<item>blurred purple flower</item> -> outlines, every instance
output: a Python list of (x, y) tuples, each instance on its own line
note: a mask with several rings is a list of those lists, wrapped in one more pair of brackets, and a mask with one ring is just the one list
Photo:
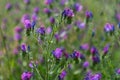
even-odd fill
[(98, 73), (94, 74), (91, 78), (91, 80), (101, 80), (101, 76), (102, 77), (101, 73)]
[(35, 7), (33, 11), (34, 11), (34, 13), (38, 14), (40, 9), (39, 7)]
[(21, 76), (21, 79), (24, 80), (30, 80), (33, 75), (31, 72), (23, 72)]
[(23, 30), (20, 26), (16, 26), (14, 29), (15, 32), (17, 33), (21, 33)]
[(60, 59), (62, 57), (63, 51), (61, 48), (56, 48), (56, 49), (52, 51), (52, 53), (56, 59)]
[(107, 44), (103, 49), (104, 54), (107, 54), (109, 50), (109, 44)]
[(68, 18), (72, 18), (74, 15), (73, 10), (69, 8), (65, 8), (63, 12), (62, 11), (62, 15), (65, 19), (67, 17)]
[(16, 33), (15, 31), (14, 36), (14, 40), (18, 41), (22, 39), (22, 37), (20, 33)]
[(54, 17), (50, 17), (49, 21), (50, 21), (51, 24), (54, 24), (55, 22), (55, 18)]
[(59, 80), (64, 80), (64, 79), (67, 74), (68, 73), (64, 70), (63, 70), (58, 77)]
[(10, 10), (12, 8), (12, 4), (11, 3), (7, 3), (5, 8), (7, 9), (5, 10)]
[(29, 20), (25, 20), (24, 25), (26, 29), (31, 29), (32, 25), (31, 27), (31, 21)]
[(87, 61), (86, 60), (83, 64), (83, 68), (85, 68), (89, 67), (89, 62)]
[(98, 51), (96, 47), (92, 46), (90, 50), (90, 51), (92, 55), (98, 54)]
[(60, 0), (60, 4), (62, 5), (66, 5), (64, 4), (68, 3), (68, 0)]
[(24, 25), (25, 20), (30, 20), (30, 15), (28, 14), (24, 14), (21, 19), (21, 21)]
[(76, 20), (75, 25), (80, 29), (84, 29), (86, 25), (85, 22), (77, 21)]
[(25, 4), (30, 4), (30, 0), (23, 0)]
[(97, 55), (93, 55), (95, 56), (92, 56), (93, 65), (99, 63), (100, 61), (100, 57)]
[(85, 14), (87, 19), (89, 19), (93, 18), (93, 13), (90, 11), (86, 11), (86, 13)]
[(44, 3), (47, 5), (51, 5), (52, 4), (54, 0), (44, 0)]
[(21, 45), (21, 49), (24, 53), (25, 51), (26, 53), (27, 47), (25, 43), (22, 43)]
[(109, 23), (106, 23), (104, 27), (104, 31), (107, 32), (113, 32), (115, 29), (114, 25)]
[(81, 4), (77, 3), (75, 3), (73, 7), (75, 11), (80, 12), (82, 10), (83, 6)]
[(80, 49), (85, 50), (89, 50), (89, 44), (87, 43), (83, 44), (80, 46)]
[(49, 17), (52, 11), (48, 8), (44, 8), (43, 12), (47, 14)]
[(45, 27), (40, 27), (36, 29), (36, 32), (42, 35), (46, 34), (45, 33)]
[(120, 68), (118, 70), (117, 68), (115, 72), (120, 75)]
[(52, 32), (52, 28), (51, 27), (47, 27), (45, 32), (47, 33), (45, 34), (50, 34)]
[(38, 17), (36, 13), (33, 13), (31, 17), (33, 21), (37, 21), (38, 19)]

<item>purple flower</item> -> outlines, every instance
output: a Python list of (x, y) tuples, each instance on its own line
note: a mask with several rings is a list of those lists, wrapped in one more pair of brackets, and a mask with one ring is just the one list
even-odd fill
[(49, 20), (51, 24), (54, 24), (55, 22), (55, 18), (51, 17), (50, 18)]
[(84, 58), (85, 60), (85, 56), (81, 53), (80, 52), (75, 50), (71, 55), (72, 58), (77, 58), (78, 59), (79, 58), (83, 60)]
[(98, 51), (96, 47), (92, 46), (90, 50), (90, 51), (92, 54), (93, 55), (98, 54)]
[(31, 21), (29, 20), (25, 20), (24, 25), (26, 29), (31, 29)]
[(76, 20), (75, 25), (80, 29), (84, 29), (86, 25), (85, 22), (77, 21)]
[(51, 10), (48, 8), (44, 8), (43, 12), (47, 14), (48, 15), (52, 14), (51, 13)]
[(93, 18), (93, 13), (90, 11), (86, 11), (86, 13), (85, 14), (87, 19)]
[(75, 3), (73, 7), (75, 11), (80, 12), (82, 10), (83, 6), (78, 3)]
[(5, 8), (8, 10), (10, 10), (12, 7), (11, 3), (7, 3)]
[(68, 2), (68, 0), (60, 0), (60, 4), (63, 5), (67, 4)]
[(104, 54), (107, 54), (109, 50), (109, 44), (108, 44), (103, 48)]
[(101, 76), (103, 76), (99, 73), (94, 74), (91, 78), (91, 80), (101, 80)]
[(38, 14), (40, 9), (38, 8), (40, 7), (35, 7), (33, 11), (34, 11), (34, 13)]
[(46, 34), (45, 33), (45, 28), (43, 27), (39, 27), (41, 28), (37, 28), (36, 31), (38, 33), (42, 35)]
[(80, 47), (80, 49), (84, 50), (88, 50), (89, 48), (89, 44), (85, 43), (86, 44), (82, 44)]
[(33, 13), (31, 17), (33, 21), (37, 21), (38, 17), (36, 13)]
[(24, 0), (25, 5), (26, 4), (30, 4), (30, 0)]
[(24, 14), (21, 19), (21, 21), (24, 25), (25, 20), (30, 20), (30, 15), (28, 14)]
[(97, 55), (93, 55), (95, 56), (92, 56), (93, 65), (99, 63), (100, 61), (100, 57)]
[(23, 72), (21, 76), (21, 79), (24, 80), (30, 80), (33, 75), (31, 72)]
[(44, 0), (44, 3), (47, 5), (49, 5), (53, 3), (53, 0)]
[(21, 49), (24, 53), (25, 51), (26, 53), (27, 47), (25, 43), (22, 43), (21, 48)]
[(61, 48), (56, 48), (56, 49), (52, 51), (52, 53), (56, 59), (60, 59), (62, 57), (63, 51)]
[(52, 32), (52, 28), (51, 27), (47, 27), (45, 32), (47, 33), (45, 34), (50, 34)]
[(120, 22), (120, 13), (117, 13), (115, 16), (118, 22)]
[(69, 8), (65, 8), (63, 12), (62, 11), (62, 15), (64, 18), (68, 17), (72, 18), (74, 15), (73, 10)]
[(120, 75), (120, 68), (116, 70), (116, 73)]
[(14, 33), (14, 40), (18, 41), (22, 39), (21, 34), (19, 33)]
[(109, 23), (106, 23), (104, 27), (104, 31), (107, 32), (113, 32), (115, 29), (114, 25)]
[(87, 61), (86, 60), (83, 64), (83, 68), (87, 68), (89, 66), (89, 62)]
[(16, 26), (14, 30), (16, 33), (21, 33), (23, 29), (19, 26)]
[(64, 69), (59, 76), (58, 75), (59, 80), (64, 80), (64, 79), (67, 74), (67, 73)]

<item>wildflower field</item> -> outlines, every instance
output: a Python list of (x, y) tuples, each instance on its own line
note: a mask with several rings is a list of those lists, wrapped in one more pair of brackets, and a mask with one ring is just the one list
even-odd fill
[(0, 0), (0, 80), (120, 80), (120, 0)]

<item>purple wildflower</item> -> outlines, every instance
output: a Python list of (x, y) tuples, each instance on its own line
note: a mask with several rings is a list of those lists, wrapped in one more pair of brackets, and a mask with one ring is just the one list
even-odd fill
[(55, 22), (55, 18), (54, 17), (50, 17), (49, 21), (50, 21), (51, 24), (54, 24)]
[(93, 15), (91, 11), (86, 11), (86, 13), (85, 14), (87, 19), (93, 18)]
[(26, 4), (30, 4), (30, 0), (24, 0), (25, 5)]
[(56, 48), (56, 49), (52, 51), (52, 53), (56, 59), (60, 59), (62, 57), (63, 51), (61, 48)]
[(40, 7), (35, 7), (33, 11), (34, 11), (34, 13), (38, 14), (40, 9), (38, 8)]
[(43, 27), (39, 27), (41, 28), (37, 28), (36, 31), (38, 33), (42, 35), (46, 34), (45, 33), (45, 28)]
[(98, 51), (96, 47), (92, 46), (90, 50), (90, 51), (92, 55), (98, 54)]
[(100, 61), (100, 57), (97, 55), (93, 55), (95, 56), (92, 56), (93, 65), (99, 63)]
[(14, 36), (14, 40), (18, 41), (22, 39), (22, 37), (20, 33), (16, 33), (15, 31)]
[(53, 2), (53, 0), (44, 0), (44, 3), (47, 5), (51, 5)]
[(21, 21), (24, 25), (25, 20), (30, 20), (30, 15), (28, 14), (24, 14), (21, 19)]
[(74, 17), (74, 15), (73, 10), (69, 8), (65, 8), (63, 12), (62, 11), (62, 15), (65, 19), (66, 17), (70, 18)]
[(89, 66), (89, 62), (87, 61), (86, 60), (83, 64), (83, 68), (87, 68)]
[(16, 33), (20, 33), (24, 30), (19, 26), (16, 26), (14, 30)]
[(67, 73), (64, 69), (59, 76), (58, 75), (59, 80), (64, 80), (64, 79), (67, 74)]
[(5, 8), (7, 9), (5, 10), (10, 10), (12, 7), (11, 3), (7, 3)]
[(47, 27), (45, 32), (47, 33), (45, 34), (50, 34), (52, 32), (52, 28), (51, 27)]
[(106, 23), (104, 27), (104, 31), (107, 32), (113, 32), (115, 29), (114, 25), (109, 23)]
[(103, 48), (104, 54), (107, 54), (109, 50), (109, 44), (108, 44)]
[(33, 75), (31, 72), (23, 72), (21, 76), (21, 79), (24, 80), (30, 80)]
[(91, 80), (101, 80), (101, 76), (103, 76), (99, 73), (94, 74), (91, 78)]
[(75, 3), (73, 7), (75, 11), (80, 12), (82, 10), (83, 6), (81, 4), (77, 3)]
[(88, 50), (89, 48), (89, 44), (85, 43), (86, 44), (82, 44), (80, 47), (80, 49), (84, 50)]
[(47, 14), (49, 17), (52, 11), (48, 8), (44, 8), (43, 12)]
[(116, 70), (116, 73), (120, 75), (120, 68)]
[(25, 20), (24, 25), (26, 29), (31, 29), (31, 21), (29, 20)]
[(25, 43), (22, 43), (21, 48), (21, 49), (24, 53), (25, 51), (26, 53), (27, 47)]
[(67, 4), (68, 2), (68, 0), (60, 0), (60, 4), (63, 5)]

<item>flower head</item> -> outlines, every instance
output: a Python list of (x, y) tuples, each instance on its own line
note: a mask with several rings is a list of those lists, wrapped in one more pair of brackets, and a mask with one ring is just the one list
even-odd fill
[(46, 34), (45, 33), (45, 28), (43, 27), (39, 27), (41, 28), (37, 28), (36, 31), (38, 33), (42, 35)]
[(31, 72), (23, 72), (21, 76), (21, 79), (24, 80), (30, 80), (33, 75)]
[(78, 3), (75, 3), (73, 7), (75, 11), (77, 11), (78, 12), (82, 10), (83, 6)]
[(7, 3), (5, 8), (8, 10), (10, 10), (12, 8), (12, 4), (11, 3)]
[(64, 69), (59, 76), (59, 78), (58, 76), (59, 80), (63, 80), (67, 74), (67, 73)]
[(63, 51), (61, 48), (56, 48), (56, 49), (52, 51), (52, 53), (56, 59), (60, 59), (62, 57)]
[(22, 43), (21, 48), (21, 49), (24, 53), (25, 51), (26, 53), (27, 47), (25, 43)]
[(31, 21), (29, 20), (25, 20), (24, 25), (26, 29), (31, 29)]
[(44, 3), (47, 5), (49, 5), (53, 3), (53, 0), (44, 0)]
[(106, 23), (104, 27), (104, 31), (107, 32), (113, 32), (115, 29), (114, 25), (109, 23)]

